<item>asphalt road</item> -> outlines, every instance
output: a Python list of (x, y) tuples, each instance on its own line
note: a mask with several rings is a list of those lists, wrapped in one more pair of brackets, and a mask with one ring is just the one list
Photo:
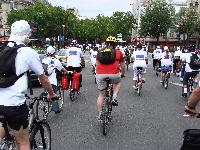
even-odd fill
[[(132, 87), (132, 77), (133, 73), (132, 68), (132, 63), (129, 67), (129, 71), (126, 72), (126, 77), (122, 79), (122, 84), (120, 93), (118, 97), (119, 102), (119, 106), (114, 108), (112, 115), (114, 116), (108, 132), (107, 136), (103, 136), (101, 130), (101, 125), (97, 120), (96, 116), (98, 115), (96, 107), (96, 100), (98, 93), (97, 87), (94, 81), (94, 77), (91, 72), (91, 65), (88, 54), (86, 54), (86, 67), (83, 71), (83, 86), (81, 90), (81, 93), (74, 102), (70, 101), (68, 93), (65, 93), (65, 97), (64, 110), (59, 114), (51, 113), (48, 118), (48, 121), (51, 127), (52, 135), (52, 150), (179, 150), (183, 140), (183, 130), (191, 128), (200, 128), (200, 120), (196, 119), (187, 119), (182, 117), (187, 99), (181, 97), (181, 91), (180, 82), (178, 78), (174, 76), (171, 77), (169, 87), (167, 90), (163, 88), (159, 82), (160, 81), (158, 77), (157, 78), (151, 64), (148, 67), (146, 77), (146, 82), (143, 87), (141, 96), (138, 96)], [(34, 94), (36, 95), (42, 91), (41, 87), (34, 89)]]

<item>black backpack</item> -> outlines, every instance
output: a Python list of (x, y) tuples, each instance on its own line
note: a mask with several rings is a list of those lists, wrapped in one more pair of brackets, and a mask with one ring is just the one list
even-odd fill
[(200, 68), (200, 59), (196, 53), (193, 53), (191, 57), (190, 56), (190, 61), (189, 65), (191, 69), (195, 70), (199, 70)]
[(116, 50), (109, 47), (106, 47), (102, 49), (97, 53), (97, 61), (98, 59), (100, 63), (105, 64), (113, 64), (115, 62), (116, 58)]
[(183, 134), (184, 138), (183, 143), (180, 150), (200, 150), (200, 129), (189, 129), (185, 130)]
[(0, 46), (0, 88), (6, 88), (12, 86), (18, 79), (24, 75), (24, 73), (18, 76), (16, 75), (15, 60), (17, 54), (17, 50), (21, 47), (23, 47), (24, 46), (20, 45), (19, 46), (15, 44), (15, 45), (16, 46), (12, 47), (7, 46), (7, 43), (4, 43), (4, 44)]

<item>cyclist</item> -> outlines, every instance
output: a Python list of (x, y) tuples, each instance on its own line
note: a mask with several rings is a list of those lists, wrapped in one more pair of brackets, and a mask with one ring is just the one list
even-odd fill
[(146, 52), (142, 50), (142, 46), (143, 45), (139, 44), (138, 43), (136, 51), (134, 51), (131, 57), (132, 57), (134, 62), (133, 63), (134, 76), (133, 79), (133, 88), (136, 89), (137, 89), (137, 67), (142, 67), (142, 78), (141, 76), (143, 83), (144, 81), (145, 83), (144, 72), (147, 67), (147, 63), (148, 61)]
[(185, 62), (185, 69), (183, 75), (183, 80), (182, 95), (183, 97), (187, 97), (188, 87), (188, 81), (190, 77), (194, 77), (195, 78), (199, 72), (198, 70), (192, 70), (189, 64), (190, 64), (192, 54), (195, 53), (195, 48), (191, 46), (190, 47), (189, 45), (188, 50), (190, 53), (187, 53), (183, 56), (186, 56), (182, 58), (182, 61)]
[(179, 72), (178, 65), (178, 64), (180, 60), (181, 55), (182, 53), (180, 47), (177, 47), (177, 49), (174, 54), (173, 61), (173, 73), (176, 74)]
[(162, 48), (161, 50), (160, 46), (157, 46), (155, 50), (153, 52), (153, 67), (155, 71), (155, 67), (158, 63), (159, 64), (159, 68), (161, 68), (161, 65), (160, 60), (162, 56)]
[(164, 82), (163, 81), (164, 75), (165, 77), (165, 72), (167, 71), (171, 71), (172, 69), (172, 56), (170, 52), (169, 53), (169, 49), (166, 45), (164, 48), (164, 52), (162, 53), (161, 64), (161, 69), (162, 73), (161, 74), (161, 78), (160, 83)]
[(96, 59), (98, 51), (98, 46), (95, 46), (93, 50), (91, 50), (91, 52), (90, 57), (92, 65), (93, 66), (92, 73), (95, 74), (96, 70), (95, 72), (96, 68), (95, 70), (96, 66)]
[(113, 96), (112, 105), (114, 106), (118, 106), (117, 96), (119, 92), (121, 84), (121, 75), (124, 76), (125, 72), (125, 67), (123, 55), (121, 51), (117, 49), (115, 49), (117, 40), (116, 39), (115, 37), (109, 36), (106, 40), (106, 47), (100, 50), (98, 54), (99, 54), (104, 50), (111, 50), (115, 52), (113, 57), (114, 59), (113, 63), (109, 64), (102, 63), (102, 61), (100, 62), (101, 59), (102, 58), (97, 56), (96, 69), (96, 76), (99, 93), (97, 100), (97, 108), (99, 112), (99, 119), (101, 119), (102, 110), (105, 96), (106, 92), (107, 84), (105, 80), (105, 78), (109, 78), (113, 84)]
[(67, 49), (66, 54), (66, 58), (67, 64), (66, 69), (69, 71), (74, 71), (78, 73), (80, 73), (80, 88), (82, 85), (82, 77), (81, 72), (83, 67), (84, 69), (85, 63), (85, 62), (84, 58), (83, 53), (80, 48), (78, 48), (76, 47), (77, 43), (71, 43), (70, 46), (71, 47)]
[[(8, 41), (14, 41), (18, 45), (23, 45), (24, 47), (18, 48), (16, 59), (15, 58), (16, 74), (18, 76), (23, 73), (24, 73), (12, 86), (5, 88), (0, 88), (0, 93), (1, 97), (0, 102), (0, 113), (6, 116), (9, 126), (12, 130), (14, 134), (18, 150), (30, 150), (29, 136), (28, 121), (28, 117), (29, 111), (27, 106), (25, 102), (26, 98), (25, 99), (25, 94), (27, 91), (28, 84), (27, 81), (27, 71), (30, 70), (34, 71), (37, 74), (41, 84), (46, 88), (49, 94), (48, 99), (55, 97), (55, 93), (54, 93), (51, 85), (47, 77), (44, 72), (39, 56), (37, 52), (31, 48), (26, 46), (30, 42), (29, 38), (31, 34), (31, 30), (30, 26), (26, 20), (20, 20), (13, 23), (11, 27), (11, 32), (10, 37)], [(0, 139), (4, 138), (4, 129), (0, 126)], [(13, 46), (13, 42), (7, 45), (9, 46)]]
[[(65, 72), (63, 73), (67, 74), (67, 70), (64, 68), (59, 60), (55, 58), (55, 48), (54, 48), (51, 46), (50, 45), (47, 49), (47, 57), (42, 60), (42, 63), (47, 65), (48, 78), (51, 84), (54, 91), (54, 92), (58, 94), (57, 92), (58, 92), (57, 82), (56, 73), (57, 69), (59, 71)], [(60, 113), (59, 106), (57, 101), (53, 101), (52, 104), (52, 109), (56, 114), (59, 113)]]

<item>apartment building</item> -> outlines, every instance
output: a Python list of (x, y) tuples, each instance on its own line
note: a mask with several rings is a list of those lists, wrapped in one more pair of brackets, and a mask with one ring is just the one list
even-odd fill
[(44, 3), (48, 3), (48, 1), (46, 0), (0, 0), (0, 37), (3, 37), (5, 39), (9, 34), (9, 27), (7, 25), (7, 13), (12, 10), (14, 9), (17, 10), (22, 9), (26, 6), (29, 5), (34, 4), (34, 3), (39, 1)]

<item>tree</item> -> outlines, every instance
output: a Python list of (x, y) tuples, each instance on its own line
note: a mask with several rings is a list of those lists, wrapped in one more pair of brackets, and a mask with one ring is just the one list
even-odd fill
[(197, 31), (198, 23), (199, 25), (198, 18), (198, 14), (195, 9), (189, 8), (183, 8), (185, 7), (181, 8), (179, 12), (175, 15), (176, 20), (175, 24), (179, 26), (179, 31), (178, 29), (179, 34), (181, 34), (186, 33), (188, 38), (187, 39), (191, 38), (191, 36)]
[(141, 16), (140, 33), (142, 35), (147, 36), (151, 36), (157, 39), (157, 44), (159, 43), (159, 39), (160, 35), (165, 34), (166, 34), (170, 27), (172, 26), (174, 13), (175, 13), (175, 8), (171, 5), (166, 2), (166, 0), (154, 0), (156, 1), (151, 1), (149, 5), (146, 9)]

